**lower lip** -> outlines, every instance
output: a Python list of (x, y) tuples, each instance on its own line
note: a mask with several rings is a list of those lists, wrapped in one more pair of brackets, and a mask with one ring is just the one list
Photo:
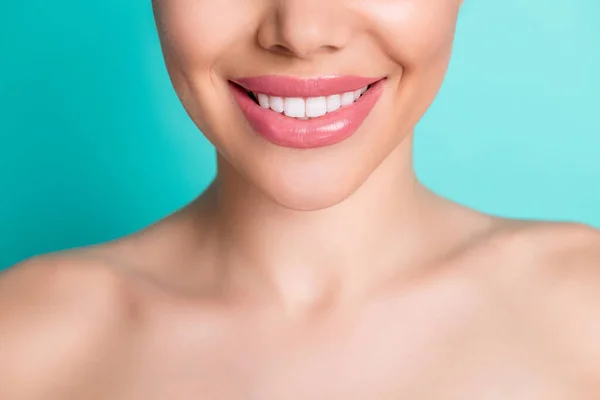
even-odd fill
[(234, 97), (239, 106), (252, 127), (258, 134), (273, 144), (283, 147), (306, 149), (324, 147), (338, 143), (352, 136), (363, 123), (379, 99), (383, 91), (384, 79), (373, 84), (353, 105), (345, 106), (335, 111), (314, 119), (302, 120), (285, 116), (270, 109), (263, 108), (254, 101), (245, 90), (230, 82)]

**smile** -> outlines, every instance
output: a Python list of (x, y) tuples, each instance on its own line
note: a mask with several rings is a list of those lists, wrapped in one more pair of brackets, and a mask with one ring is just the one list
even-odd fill
[(247, 92), (261, 107), (272, 110), (278, 113), (282, 113), (289, 117), (306, 120), (306, 119), (322, 117), (328, 113), (334, 112), (343, 107), (349, 106), (353, 104), (368, 90), (369, 86), (366, 86), (360, 89), (340, 94), (336, 94), (328, 96), (312, 97), (307, 98), (270, 96), (265, 94), (253, 92)]
[(366, 78), (353, 76), (304, 79), (276, 76), (265, 76), (238, 79), (229, 83), (235, 99), (252, 128), (261, 136), (274, 144), (284, 147), (299, 148), (312, 148), (328, 146), (346, 139), (356, 132), (374, 107), (382, 92), (384, 79), (380, 78)]

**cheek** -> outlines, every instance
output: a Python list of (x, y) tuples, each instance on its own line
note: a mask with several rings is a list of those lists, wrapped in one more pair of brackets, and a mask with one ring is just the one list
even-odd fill
[(459, 6), (459, 0), (385, 0), (380, 2), (375, 1), (367, 8), (373, 28), (376, 32), (382, 46), (388, 55), (406, 68), (417, 68), (435, 59), (444, 58), (449, 54), (453, 40)]
[(253, 14), (252, 10), (247, 10), (249, 1), (240, 0), (155, 0), (154, 7), (157, 24), (165, 52), (171, 57), (175, 57), (180, 65), (200, 69), (212, 67), (224, 53), (229, 51), (247, 35), (242, 29), (250, 25), (249, 19)]
[(210, 125), (210, 121), (219, 121), (222, 110), (219, 103), (215, 101), (213, 75), (219, 68), (219, 63), (229, 58), (228, 54), (237, 52), (236, 46), (243, 45), (242, 40), (249, 35), (243, 30), (252, 26), (251, 19), (256, 17), (257, 7), (248, 11), (248, 0), (154, 0), (153, 6), (165, 61), (173, 86), (178, 95), (183, 106), (202, 132), (209, 136), (213, 130)]

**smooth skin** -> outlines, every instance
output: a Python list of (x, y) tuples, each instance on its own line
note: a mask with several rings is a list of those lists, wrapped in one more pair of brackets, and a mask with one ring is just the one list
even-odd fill
[[(482, 214), (435, 195), (416, 179), (411, 158), (414, 127), (438, 93), (448, 65), (461, 0), (154, 0), (153, 5), (168, 70), (174, 86), (189, 115), (218, 150), (218, 176), (209, 189), (190, 204), (145, 229), (115, 241), (31, 258), (0, 276), (0, 398), (5, 400), (122, 399), (294, 400), (299, 399), (571, 400), (600, 399), (600, 232), (582, 224), (515, 221)], [(227, 79), (266, 74), (312, 77), (343, 74), (388, 77), (382, 98), (358, 132), (346, 141), (320, 149), (294, 150), (278, 147), (258, 137), (247, 124), (229, 92)]]

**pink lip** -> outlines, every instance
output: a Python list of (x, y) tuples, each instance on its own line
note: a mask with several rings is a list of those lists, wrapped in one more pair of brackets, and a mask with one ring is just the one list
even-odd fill
[(360, 89), (381, 80), (381, 78), (373, 78), (354, 76), (346, 76), (340, 77), (336, 76), (313, 79), (300, 79), (292, 77), (278, 76), (260, 76), (237, 79), (232, 81), (245, 88), (248, 91), (281, 97), (313, 97), (326, 96), (343, 93)]
[[(284, 147), (303, 149), (316, 148), (331, 145), (342, 141), (354, 134), (363, 123), (381, 96), (385, 79), (350, 76), (315, 79), (300, 79), (288, 77), (271, 76), (236, 79), (230, 85), (235, 99), (253, 129), (260, 135), (272, 143)], [(349, 106), (345, 106), (335, 111), (318, 118), (303, 120), (288, 117), (269, 109), (262, 108), (248, 95), (247, 91), (251, 91), (281, 97), (317, 97), (343, 93), (360, 89), (368, 85), (373, 85), (356, 102)]]

